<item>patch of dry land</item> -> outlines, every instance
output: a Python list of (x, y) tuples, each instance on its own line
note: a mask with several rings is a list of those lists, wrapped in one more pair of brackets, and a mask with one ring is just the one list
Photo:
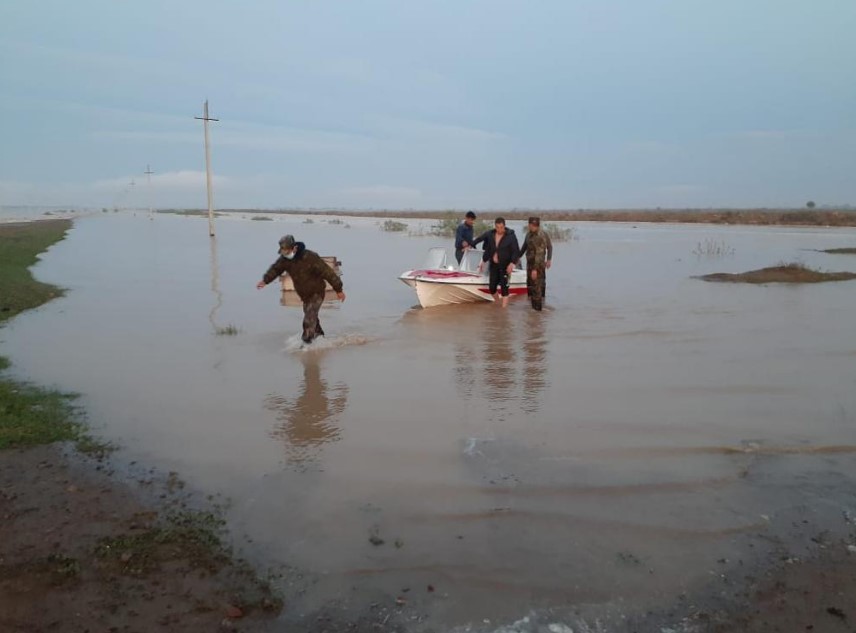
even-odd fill
[(781, 283), (816, 283), (838, 281), (844, 281), (856, 279), (856, 273), (848, 272), (828, 272), (816, 270), (797, 263), (780, 265), (742, 273), (714, 273), (701, 276), (698, 278), (706, 281), (717, 282), (745, 283), (756, 284)]

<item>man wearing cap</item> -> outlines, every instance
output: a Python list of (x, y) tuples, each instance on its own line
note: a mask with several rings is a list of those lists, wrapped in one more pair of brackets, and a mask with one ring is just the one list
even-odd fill
[(526, 253), (527, 283), (527, 290), (533, 308), (538, 311), (542, 310), (543, 301), (546, 291), (546, 270), (551, 267), (553, 248), (549, 235), (540, 229), (540, 217), (530, 217), (528, 223), (528, 230), (520, 251), (521, 258)]
[(479, 243), (486, 239), (486, 233), (479, 237), (474, 239), (473, 229), (475, 220), (477, 216), (473, 211), (468, 211), (463, 222), (458, 225), (455, 236), (455, 256), (459, 265), (461, 263), (464, 252), (469, 248), (473, 248)]
[(303, 302), (304, 310), (303, 331), (302, 340), (309, 345), (317, 336), (325, 335), (317, 315), (324, 300), (326, 289), (325, 282), (329, 282), (341, 302), (345, 300), (341, 278), (318, 254), (306, 248), (304, 243), (295, 241), (293, 235), (286, 235), (279, 240), (279, 257), (270, 267), (257, 285), (257, 289), (262, 289), (285, 273), (290, 275), (294, 284), (295, 291)]

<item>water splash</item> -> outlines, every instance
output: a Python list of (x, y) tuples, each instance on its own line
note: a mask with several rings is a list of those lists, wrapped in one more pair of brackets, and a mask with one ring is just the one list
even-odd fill
[(375, 340), (365, 335), (354, 333), (350, 333), (331, 337), (323, 336), (316, 338), (312, 343), (308, 344), (304, 343), (300, 334), (295, 334), (285, 339), (283, 351), (289, 353), (311, 353), (324, 351), (343, 347), (365, 345)]

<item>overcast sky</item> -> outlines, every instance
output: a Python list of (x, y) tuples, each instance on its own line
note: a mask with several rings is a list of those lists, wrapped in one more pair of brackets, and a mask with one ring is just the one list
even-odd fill
[(146, 205), (145, 165), (155, 170), (151, 190), (157, 206), (205, 206), (204, 156), (199, 115), (206, 96), (217, 122), (211, 128), (216, 205), (221, 207), (564, 208), (680, 206), (778, 206), (856, 202), (856, 0), (668, 0), (310, 1), (256, 0), (249, 2), (150, 0), (22, 1), (0, 1), (0, 204)]

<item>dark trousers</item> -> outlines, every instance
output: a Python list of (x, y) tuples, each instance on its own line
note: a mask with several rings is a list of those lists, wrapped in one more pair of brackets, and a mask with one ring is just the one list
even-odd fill
[(324, 300), (324, 294), (319, 294), (304, 300), (303, 305), (304, 309), (303, 330), (302, 340), (307, 343), (311, 343), (317, 336), (323, 336), (324, 332), (321, 326), (319, 318), (319, 311)]
[(462, 249), (456, 249), (455, 252), (455, 257), (457, 261), (458, 264), (460, 265), (463, 255), (465, 251)]
[(492, 295), (496, 293), (498, 286), (501, 292), (501, 296), (505, 297), (509, 296), (509, 276), (507, 272), (507, 265), (497, 264), (491, 261), (489, 271), (489, 290)]
[[(532, 266), (527, 263), (526, 277), (527, 279), (527, 293), (534, 308), (539, 309), (542, 305), (543, 299), (546, 294), (546, 268), (544, 265), (538, 266)], [(533, 270), (537, 272), (537, 279), (533, 280), (531, 276)]]

